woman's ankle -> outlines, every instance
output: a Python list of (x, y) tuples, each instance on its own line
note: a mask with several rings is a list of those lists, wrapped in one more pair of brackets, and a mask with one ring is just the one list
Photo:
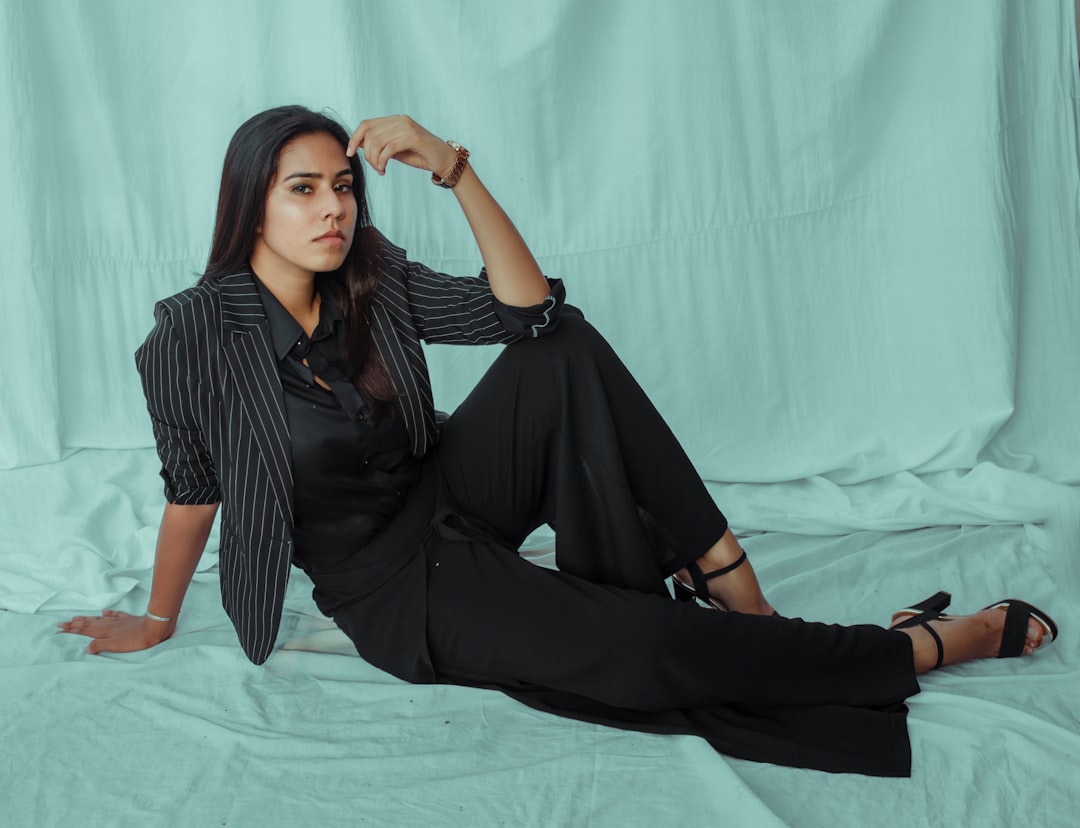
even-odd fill
[[(971, 615), (929, 620), (941, 643), (942, 667), (996, 656), (999, 650), (1004, 626), (1004, 613), (998, 614), (985, 610)], [(936, 668), (939, 653), (938, 646), (933, 637), (921, 624), (899, 630), (911, 636), (916, 673), (920, 675)]]
[[(703, 583), (708, 591), (708, 597), (716, 598), (727, 610), (748, 614), (771, 615), (775, 612), (763, 594), (753, 568), (735, 536), (728, 530), (708, 551), (695, 562), (703, 579), (695, 581), (687, 567), (676, 573), (675, 577), (685, 584), (694, 586), (696, 592), (701, 592), (696, 588)], [(709, 579), (709, 574), (728, 570)], [(706, 595), (699, 595), (703, 600)]]

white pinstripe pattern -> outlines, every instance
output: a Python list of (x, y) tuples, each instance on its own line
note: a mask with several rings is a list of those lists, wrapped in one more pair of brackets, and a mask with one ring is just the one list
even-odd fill
[[(246, 654), (257, 665), (268, 659), (276, 640), (292, 556), (292, 485), (289, 441), (282, 389), (265, 316), (250, 270), (195, 286), (159, 302), (155, 308), (155, 326), (135, 354), (159, 452), (167, 500), (181, 505), (221, 502), (220, 571), (222, 600)], [(451, 277), (407, 260), (404, 251), (384, 240), (383, 280), (371, 309), (372, 335), (398, 390), (398, 410), (409, 433), (414, 455), (423, 456), (438, 439), (430, 382), (420, 341), (468, 344), (505, 343), (547, 326), (562, 298), (562, 286), (556, 280), (538, 325), (525, 324), (538, 316), (535, 312), (521, 322), (521, 332), (512, 332), (501, 322), (483, 272), (480, 277)]]

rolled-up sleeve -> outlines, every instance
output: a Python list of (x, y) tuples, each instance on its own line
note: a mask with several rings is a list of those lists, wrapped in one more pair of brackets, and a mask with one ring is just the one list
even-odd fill
[[(528, 307), (508, 306), (492, 294), (494, 312), (506, 330), (517, 337), (526, 338), (537, 338), (555, 330), (565, 304), (565, 288), (561, 279), (548, 278), (549, 294), (540, 304)], [(481, 271), (480, 279), (487, 283), (486, 269)]]
[(175, 329), (169, 312), (159, 305), (155, 312), (156, 324), (135, 355), (152, 424), (157, 451), (162, 464), (161, 475), (164, 481), (165, 496), (169, 503), (184, 505), (212, 504), (221, 500), (219, 483), (198, 422), (196, 400), (188, 384), (188, 365), (182, 342)]
[(483, 344), (503, 343), (542, 336), (556, 329), (565, 301), (565, 289), (560, 279), (547, 279), (550, 292), (544, 301), (532, 307), (516, 307), (500, 302), (492, 292), (485, 268), (475, 277), (449, 275), (434, 270), (421, 263), (409, 260), (403, 250), (383, 238), (387, 271), (403, 278), (409, 312), (420, 337), (428, 343)]

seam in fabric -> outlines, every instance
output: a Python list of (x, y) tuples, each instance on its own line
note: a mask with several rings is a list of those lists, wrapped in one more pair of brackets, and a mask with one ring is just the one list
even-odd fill
[(530, 326), (532, 331), (532, 337), (537, 338), (539, 334), (539, 330), (546, 327), (550, 323), (551, 317), (550, 315), (553, 310), (557, 300), (555, 298), (553, 294), (549, 294), (544, 301), (547, 306), (543, 311), (544, 319), (543, 323), (538, 323)]

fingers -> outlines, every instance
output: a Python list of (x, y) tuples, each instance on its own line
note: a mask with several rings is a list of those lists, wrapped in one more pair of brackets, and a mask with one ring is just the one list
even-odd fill
[(356, 154), (358, 148), (364, 148), (366, 160), (374, 166), (373, 160), (374, 156), (367, 154), (371, 143), (380, 145), (388, 139), (389, 135), (388, 131), (404, 121), (412, 122), (407, 116), (396, 115), (367, 119), (361, 122), (351, 136), (346, 149), (346, 155), (350, 157)]
[(143, 617), (107, 609), (101, 617), (79, 616), (68, 622), (59, 623), (57, 633), (72, 633), (92, 638), (84, 652), (92, 655), (108, 652), (129, 652), (146, 649), (156, 643), (148, 640), (142, 625)]
[(430, 169), (446, 148), (443, 142), (405, 114), (363, 120), (353, 133), (346, 148), (346, 155), (352, 156), (363, 150), (365, 160), (379, 175), (384, 175), (389, 161), (395, 159), (411, 167)]
[(110, 633), (121, 619), (134, 617), (127, 613), (113, 610), (104, 610), (102, 616), (74, 616), (70, 621), (57, 623), (58, 632), (73, 633), (97, 638)]
[(383, 172), (378, 166), (378, 157), (380, 150), (380, 145), (377, 139), (370, 139), (366, 141), (364, 148), (364, 154), (366, 162), (382, 176)]
[(362, 147), (364, 143), (364, 138), (371, 122), (366, 120), (361, 122), (351, 136), (346, 149), (346, 155), (350, 157), (354, 156), (358, 148)]
[(386, 166), (391, 159), (404, 149), (400, 140), (389, 140), (379, 151), (376, 157), (376, 161), (373, 165), (380, 175), (385, 175)]
[(115, 652), (119, 653), (136, 651), (134, 650), (142, 649), (128, 641), (125, 641), (120, 638), (108, 637), (93, 639), (85, 650), (86, 654), (95, 655), (108, 652)]
[(64, 632), (97, 637), (99, 622), (105, 619), (78, 616), (67, 622), (62, 622), (57, 625), (60, 632)]
[(358, 151), (362, 150), (365, 161), (372, 167), (377, 169), (375, 162), (377, 155), (379, 142), (377, 136), (373, 136), (372, 132), (377, 126), (376, 122), (382, 119), (370, 119), (361, 122), (351, 136), (345, 153), (349, 157), (356, 155)]
[(394, 122), (390, 119), (376, 119), (365, 123), (369, 125), (363, 136), (363, 146), (365, 161), (380, 175), (385, 175), (386, 166), (390, 159), (400, 151), (406, 142), (405, 136), (401, 135), (400, 124)]

